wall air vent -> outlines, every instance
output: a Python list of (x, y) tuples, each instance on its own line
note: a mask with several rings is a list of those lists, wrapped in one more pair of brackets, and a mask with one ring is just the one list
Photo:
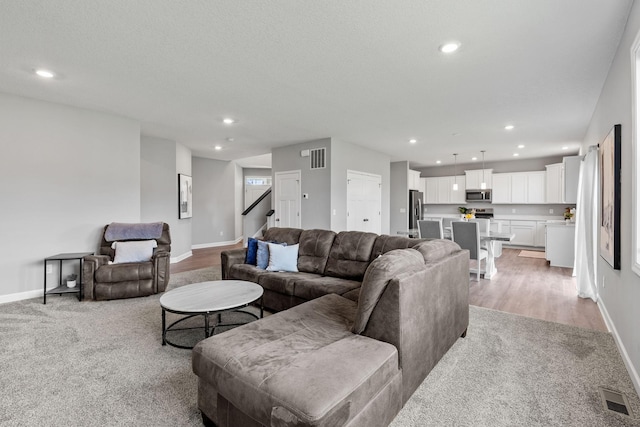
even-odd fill
[(326, 168), (326, 148), (317, 148), (310, 150), (310, 169), (322, 169)]

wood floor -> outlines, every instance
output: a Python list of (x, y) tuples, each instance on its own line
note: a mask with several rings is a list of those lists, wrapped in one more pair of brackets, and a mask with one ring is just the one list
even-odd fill
[[(496, 260), (497, 274), (490, 280), (475, 281), (475, 273), (470, 279), (470, 304), (478, 306), (530, 317), (596, 330), (607, 331), (606, 326), (601, 316), (598, 306), (592, 300), (579, 298), (576, 293), (575, 279), (571, 277), (571, 268), (550, 267), (545, 259), (519, 257), (520, 249), (505, 249), (501, 257)], [(193, 257), (171, 265), (171, 272), (176, 273), (220, 265), (220, 253), (224, 250), (243, 247), (241, 243), (233, 246), (199, 249), (193, 250)]]

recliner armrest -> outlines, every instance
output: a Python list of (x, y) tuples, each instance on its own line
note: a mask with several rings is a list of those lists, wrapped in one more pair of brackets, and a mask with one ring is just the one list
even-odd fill
[(152, 257), (152, 261), (154, 264), (154, 281), (156, 288), (157, 286), (156, 292), (164, 292), (169, 282), (170, 276), (170, 253), (165, 251), (157, 251)]
[(92, 255), (83, 257), (83, 267), (81, 284), (83, 297), (84, 300), (94, 300), (94, 288), (95, 284), (94, 277), (96, 270), (100, 267), (108, 264), (109, 258), (107, 255)]
[(246, 255), (247, 249), (242, 247), (241, 249), (236, 249), (224, 251), (221, 254), (221, 265), (222, 279), (229, 279), (229, 271), (232, 266), (236, 264), (241, 264), (245, 262)]

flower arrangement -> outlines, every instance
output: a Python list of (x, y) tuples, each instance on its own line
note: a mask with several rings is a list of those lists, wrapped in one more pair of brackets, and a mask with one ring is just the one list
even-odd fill
[(571, 208), (570, 207), (566, 207), (568, 208), (565, 208), (564, 216), (565, 220), (571, 220), (571, 219), (574, 215)]
[(458, 207), (458, 210), (460, 214), (466, 214), (467, 212), (467, 208), (465, 207)]

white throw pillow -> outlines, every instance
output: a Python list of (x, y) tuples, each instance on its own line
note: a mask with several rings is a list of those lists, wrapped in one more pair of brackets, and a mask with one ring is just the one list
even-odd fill
[(145, 240), (141, 241), (137, 241), (113, 242), (111, 247), (115, 250), (114, 263), (122, 263), (143, 262), (150, 261), (153, 254), (153, 249), (157, 247), (157, 243), (156, 240)]
[(298, 272), (297, 266), (298, 252), (299, 244), (288, 246), (282, 246), (278, 244), (268, 243), (269, 253), (269, 264), (266, 271), (273, 271)]

